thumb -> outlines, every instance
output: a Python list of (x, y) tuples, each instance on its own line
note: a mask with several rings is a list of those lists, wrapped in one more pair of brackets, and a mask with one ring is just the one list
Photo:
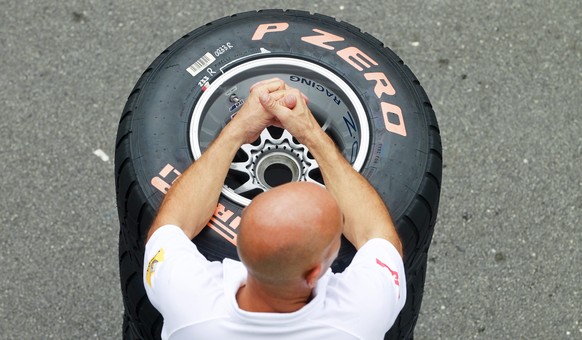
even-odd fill
[(286, 107), (292, 110), (297, 104), (297, 98), (295, 95), (292, 94), (286, 95), (283, 100), (283, 101)]
[(274, 101), (271, 97), (267, 92), (263, 92), (259, 97), (259, 101), (263, 107), (267, 109), (268, 108), (273, 106), (274, 102)]
[(259, 96), (259, 101), (266, 111), (270, 113), (275, 115), (280, 114), (287, 110), (287, 107), (286, 107), (282, 105), (270, 95), (268, 93), (264, 93)]

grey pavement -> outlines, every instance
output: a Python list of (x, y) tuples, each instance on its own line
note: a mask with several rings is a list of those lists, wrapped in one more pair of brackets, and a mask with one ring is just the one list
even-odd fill
[[(582, 8), (579, 1), (466, 1), (462, 0), (408, 1), (240, 1), (105, 1), (89, 0), (61, 1), (1, 0), (0, 5), (0, 189), (0, 339), (113, 339), (121, 337), (122, 304), (117, 263), (118, 226), (113, 171), (114, 141), (119, 118), (126, 99), (139, 76), (161, 51), (187, 32), (220, 17), (257, 8), (294, 8), (327, 14), (362, 28), (396, 51), (419, 78), (432, 101), (441, 126), (445, 162), (439, 218), (430, 252), (424, 301), (415, 334), (417, 339), (582, 339), (582, 193)], [(100, 148), (110, 160), (93, 153)]]

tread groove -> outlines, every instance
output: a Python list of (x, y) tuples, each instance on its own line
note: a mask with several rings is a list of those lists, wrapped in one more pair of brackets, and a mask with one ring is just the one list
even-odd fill
[(426, 198), (421, 194), (417, 194), (416, 197), (417, 200), (423, 204), (426, 208), (429, 214), (430, 219), (428, 220), (432, 220), (433, 214), (432, 208)]
[(137, 181), (133, 180), (135, 181), (132, 181), (128, 188), (126, 192), (124, 203), (124, 207), (126, 214), (128, 211), (128, 209), (129, 197), (131, 193), (135, 186), (137, 186)]
[(439, 135), (440, 135), (440, 130), (437, 126), (433, 125), (429, 125), (429, 127), (428, 125), (429, 129), (435, 132)]
[(131, 274), (126, 281), (124, 288), (124, 291), (127, 292), (130, 284), (133, 279), (137, 274), (135, 272)]
[(133, 112), (132, 110), (127, 110), (129, 111), (124, 112), (119, 121), (119, 125), (121, 125), (124, 120), (129, 117), (132, 116)]
[(129, 99), (133, 96), (138, 94), (141, 90), (140, 88), (134, 88), (128, 97), (128, 102), (129, 100)]
[(130, 162), (130, 158), (128, 157), (127, 156), (121, 164), (117, 172), (117, 176), (118, 175), (122, 172), (124, 167)]
[[(144, 243), (145, 241), (145, 237), (142, 237), (145, 235), (142, 235), (142, 228), (141, 228), (143, 216), (145, 213), (147, 204), (145, 203), (141, 205), (138, 215), (137, 220), (137, 224), (138, 228), (136, 228), (137, 230), (138, 242), (141, 242), (143, 238)], [(149, 227), (146, 227), (144, 231), (147, 233)]]
[(428, 178), (433, 181), (434, 181), (440, 191), (441, 188), (441, 184), (439, 180), (438, 180), (436, 176), (429, 172), (426, 172), (425, 175)]
[(420, 236), (418, 232), (418, 227), (414, 221), (407, 215), (403, 215), (403, 221), (404, 221), (412, 226), (414, 228), (411, 228), (411, 229), (415, 235), (416, 240), (417, 238), (417, 244), (419, 240), (420, 242)]
[(431, 154), (433, 154), (440, 159), (440, 160), (442, 164), (443, 159), (442, 154), (439, 150), (432, 148), (431, 148), (429, 152)]
[(129, 136), (132, 132), (131, 130), (129, 131), (119, 138), (119, 139), (116, 144), (116, 149), (118, 149), (122, 142), (128, 138), (129, 138)]

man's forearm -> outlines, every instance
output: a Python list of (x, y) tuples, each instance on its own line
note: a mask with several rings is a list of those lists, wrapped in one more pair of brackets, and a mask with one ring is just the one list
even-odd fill
[(267, 111), (275, 116), (281, 124), (287, 130), (303, 144), (307, 146), (318, 163), (324, 178), (326, 187), (336, 199), (345, 218), (344, 235), (358, 249), (371, 238), (384, 238), (393, 244), (402, 255), (402, 246), (389, 213), (384, 203), (373, 187), (358, 173), (351, 166), (340, 153), (331, 139), (321, 128), (309, 109), (300, 91), (296, 89), (290, 89), (285, 91), (279, 91), (277, 99), (273, 96), (267, 96), (261, 100), (261, 104)]
[(160, 227), (167, 224), (173, 224), (181, 227), (190, 238), (194, 238), (208, 222), (214, 212), (230, 165), (236, 153), (242, 144), (254, 142), (266, 127), (278, 123), (275, 118), (264, 110), (259, 101), (260, 97), (275, 91), (283, 90), (286, 86), (282, 80), (275, 78), (255, 83), (250, 89), (250, 93), (242, 107), (198, 160), (185, 171), (169, 190), (165, 197), (150, 229), (147, 239)]
[(148, 234), (148, 239), (160, 227), (167, 224), (173, 224), (182, 228), (188, 237), (193, 238), (198, 234), (207, 223), (215, 210), (222, 187), (230, 165), (237, 151), (242, 144), (241, 138), (227, 125), (216, 140), (212, 143), (199, 159), (186, 170), (171, 187), (163, 201)]
[(353, 168), (341, 154), (333, 142), (320, 128), (305, 139), (305, 143), (318, 163), (324, 178), (326, 187), (336, 199), (345, 217), (344, 236), (358, 249), (371, 238), (384, 238), (391, 242), (402, 255), (402, 248), (400, 240), (388, 211), (384, 203), (373, 187), (368, 183), (366, 179), (357, 172)]

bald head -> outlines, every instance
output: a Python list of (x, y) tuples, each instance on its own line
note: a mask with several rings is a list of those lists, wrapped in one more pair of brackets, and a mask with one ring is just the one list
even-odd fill
[(239, 229), (238, 242), (239, 256), (249, 271), (256, 279), (271, 284), (280, 284), (299, 279), (308, 271), (318, 265), (328, 266), (337, 254), (342, 227), (342, 217), (337, 203), (327, 190), (315, 184), (304, 182), (293, 182), (272, 189), (256, 197), (243, 213)]

